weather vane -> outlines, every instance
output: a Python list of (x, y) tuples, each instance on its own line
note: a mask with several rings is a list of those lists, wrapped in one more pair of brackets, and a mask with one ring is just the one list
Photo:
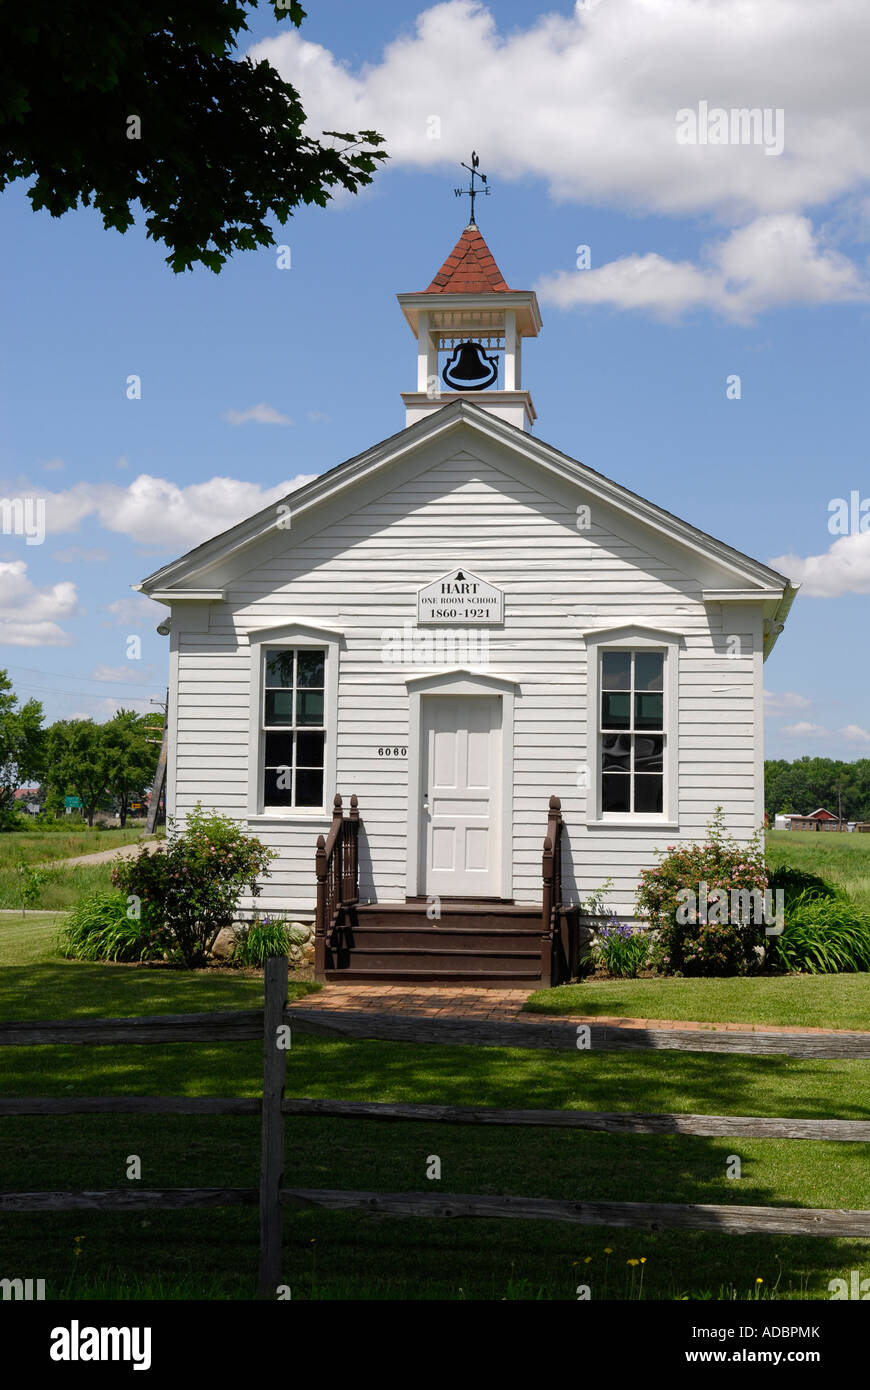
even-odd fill
[[(478, 172), (479, 158), (473, 150), (471, 157), (472, 162), (470, 166), (461, 161), (461, 166), (469, 171), (471, 175), (470, 187), (466, 189), (458, 188), (454, 190), (455, 196), (469, 196), (471, 209), (469, 225), (476, 225), (474, 210), (475, 206), (475, 198), (481, 194), (489, 197), (490, 191), (486, 175)], [(475, 187), (475, 178), (480, 179), (483, 187), (479, 188)]]

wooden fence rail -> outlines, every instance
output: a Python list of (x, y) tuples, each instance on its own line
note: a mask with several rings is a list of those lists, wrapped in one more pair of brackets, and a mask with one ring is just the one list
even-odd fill
[[(470, 1194), (394, 1193), (287, 1188), (283, 1187), (284, 1115), (433, 1123), (564, 1128), (622, 1133), (695, 1135), (705, 1137), (751, 1137), (870, 1142), (870, 1121), (559, 1110), (515, 1110), (484, 1107), (348, 1101), (284, 1097), (289, 1026), (306, 1034), (357, 1037), (383, 1036), (377, 1020), (360, 1016), (342, 1021), (304, 1016), (287, 1007), (288, 958), (274, 957), (265, 962), (265, 1009), (140, 1018), (0, 1024), (0, 1046), (156, 1044), (174, 1042), (227, 1041), (263, 1037), (263, 1098), (219, 1097), (0, 1097), (0, 1116), (98, 1114), (261, 1115), (261, 1168), (259, 1188), (217, 1188), (127, 1189), (70, 1192), (44, 1191), (0, 1194), (0, 1212), (171, 1209), (202, 1207), (260, 1206), (259, 1298), (273, 1298), (280, 1281), (283, 1207), (365, 1211), (397, 1216), (550, 1220), (605, 1226), (790, 1234), (870, 1239), (870, 1211), (724, 1205), (583, 1201)], [(406, 1019), (402, 1041), (445, 1042), (444, 1032), (427, 1020)]]
[[(576, 1023), (528, 1015), (521, 1023), (469, 1018), (446, 1018), (354, 1011), (306, 1009), (303, 1001), (284, 1009), (284, 1022), (302, 1034), (425, 1044), (513, 1047), (562, 1051), (577, 1049)], [(261, 1038), (263, 1030), (263, 1009), (143, 1017), (0, 1023), (0, 1046), (97, 1045), (241, 1041)], [(840, 1030), (807, 1034), (753, 1031), (742, 1032), (612, 1024), (589, 1024), (591, 1050), (674, 1050), (792, 1056), (809, 1059), (870, 1059), (870, 1032)]]

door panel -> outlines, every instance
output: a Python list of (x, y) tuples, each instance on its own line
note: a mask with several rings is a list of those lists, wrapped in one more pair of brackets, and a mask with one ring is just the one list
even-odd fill
[(493, 696), (425, 696), (422, 702), (421, 744), (423, 763), (423, 832), (421, 836), (423, 891), (428, 895), (461, 896), (497, 896), (500, 877), (501, 829), (501, 699)]

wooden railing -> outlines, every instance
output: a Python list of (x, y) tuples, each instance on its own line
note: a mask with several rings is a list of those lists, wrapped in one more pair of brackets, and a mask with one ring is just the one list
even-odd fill
[(543, 846), (542, 877), (543, 881), (541, 934), (541, 986), (546, 989), (553, 983), (558, 983), (562, 972), (558, 967), (557, 955), (571, 955), (561, 950), (562, 897), (561, 840), (563, 825), (560, 798), (552, 794), (549, 801), (548, 824)]
[(349, 815), (344, 817), (342, 798), (338, 793), (334, 799), (332, 824), (326, 839), (322, 834), (318, 836), (315, 863), (317, 883), (315, 938), (315, 977), (322, 979), (326, 966), (326, 946), (342, 907), (356, 903), (358, 899), (358, 840), (360, 821), (357, 795), (351, 795)]

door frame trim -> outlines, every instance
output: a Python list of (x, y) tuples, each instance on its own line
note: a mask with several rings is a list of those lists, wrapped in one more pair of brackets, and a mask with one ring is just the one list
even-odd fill
[(497, 876), (503, 901), (512, 899), (513, 778), (514, 756), (514, 703), (518, 682), (509, 678), (464, 668), (406, 678), (409, 697), (408, 823), (406, 874), (406, 896), (420, 898), (421, 800), (421, 774), (423, 750), (421, 744), (422, 716), (422, 698), (427, 695), (500, 696), (502, 709), (501, 732), (501, 865)]

